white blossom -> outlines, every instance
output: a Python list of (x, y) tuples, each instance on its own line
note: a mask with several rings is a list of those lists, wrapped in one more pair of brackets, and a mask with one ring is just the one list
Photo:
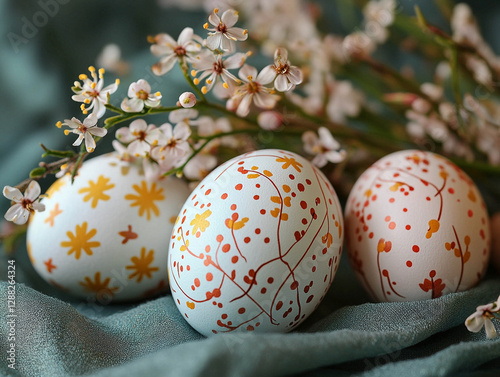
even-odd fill
[(130, 155), (136, 157), (145, 157), (149, 154), (152, 147), (163, 144), (166, 140), (166, 138), (161, 131), (153, 124), (148, 125), (144, 119), (136, 119), (130, 123), (130, 127), (123, 127), (117, 130), (115, 135), (118, 140), (123, 143), (128, 144), (127, 150)]
[(201, 45), (196, 40), (200, 38), (195, 35), (192, 28), (186, 27), (180, 34), (176, 42), (170, 35), (163, 33), (157, 35), (150, 40), (155, 43), (151, 47), (151, 52), (156, 56), (162, 57), (160, 61), (152, 66), (152, 70), (154, 74), (160, 76), (165, 74), (171, 70), (177, 61), (183, 62), (186, 61), (190, 63), (194, 62), (197, 55), (201, 49)]
[(236, 88), (231, 98), (227, 103), (228, 108), (235, 111), (238, 116), (245, 117), (247, 116), (250, 110), (250, 106), (253, 102), (257, 107), (265, 109), (272, 109), (276, 104), (279, 98), (277, 95), (273, 94), (271, 89), (263, 86), (270, 83), (274, 78), (270, 71), (261, 71), (261, 73), (257, 73), (257, 69), (246, 64), (239, 70), (239, 76), (242, 81), (242, 84)]
[(71, 98), (77, 102), (82, 102), (81, 109), (83, 114), (87, 114), (92, 108), (92, 113), (96, 115), (97, 118), (101, 118), (104, 114), (106, 110), (105, 105), (108, 101), (108, 96), (117, 90), (119, 83), (119, 79), (116, 79), (114, 83), (104, 87), (103, 77), (105, 72), (103, 68), (99, 69), (98, 74), (92, 65), (89, 69), (92, 79), (91, 79), (85, 74), (80, 74), (79, 79), (82, 80), (83, 86), (80, 82), (76, 81), (72, 89), (75, 94)]
[(203, 27), (210, 32), (206, 41), (207, 47), (213, 50), (220, 50), (228, 52), (233, 52), (235, 49), (235, 41), (245, 41), (248, 37), (247, 30), (238, 27), (234, 27), (239, 18), (238, 14), (235, 10), (229, 9), (224, 12), (220, 18), (218, 14), (219, 10), (215, 8), (208, 18), (209, 23), (214, 27), (210, 28), (208, 22)]
[(193, 65), (193, 76), (201, 74), (192, 81), (198, 85), (203, 80), (205, 80), (206, 85), (203, 86), (201, 90), (205, 94), (212, 89), (215, 85), (219, 84), (223, 86), (223, 88), (231, 92), (239, 81), (239, 79), (228, 70), (239, 68), (244, 64), (248, 54), (241, 53), (237, 53), (223, 60), (223, 54), (215, 54), (207, 50), (206, 53), (199, 55)]
[(70, 120), (71, 119), (65, 119), (64, 122), (58, 122), (57, 125), (59, 128), (63, 125), (68, 126), (70, 129), (63, 130), (65, 134), (68, 135), (72, 133), (79, 135), (76, 141), (71, 145), (76, 146), (81, 145), (82, 141), (85, 140), (85, 145), (87, 152), (91, 153), (95, 150), (96, 146), (94, 136), (101, 137), (105, 136), (107, 134), (107, 130), (105, 128), (101, 128), (97, 126), (97, 116), (93, 113), (86, 117), (83, 122), (74, 117)]
[(498, 317), (498, 313), (500, 309), (500, 296), (496, 302), (490, 303), (486, 305), (478, 306), (475, 312), (466, 319), (465, 324), (468, 330), (472, 332), (479, 332), (484, 326), (486, 335), (489, 339), (497, 337), (497, 332), (494, 325), (491, 320), (493, 318)]
[(26, 223), (30, 215), (36, 211), (41, 212), (45, 210), (45, 204), (39, 203), (41, 190), (40, 186), (37, 181), (32, 180), (29, 184), (25, 191), (24, 196), (17, 187), (5, 186), (3, 190), (3, 195), (8, 199), (14, 202), (14, 203), (7, 211), (4, 216), (6, 220), (14, 222), (16, 224), (21, 225)]
[(318, 134), (312, 131), (307, 131), (303, 133), (302, 138), (304, 145), (304, 149), (306, 152), (315, 156), (312, 161), (313, 164), (319, 167), (323, 167), (329, 162), (338, 163), (344, 160), (346, 155), (345, 151), (340, 149), (341, 147), (339, 143), (335, 139), (327, 128), (321, 126), (318, 130)]
[(274, 54), (274, 64), (266, 66), (261, 72), (264, 77), (273, 76), (274, 86), (278, 91), (283, 92), (293, 90), (295, 86), (301, 83), (303, 79), (301, 70), (297, 67), (291, 65), (288, 59), (288, 51), (283, 48), (277, 48)]
[(126, 98), (122, 101), (121, 106), (122, 110), (129, 112), (139, 112), (143, 110), (145, 106), (150, 107), (157, 107), (160, 105), (160, 101), (162, 97), (160, 92), (157, 92), (151, 95), (151, 86), (145, 79), (141, 79), (136, 82), (130, 84), (128, 91), (128, 98)]
[(191, 129), (186, 123), (181, 122), (174, 127), (168, 123), (158, 126), (167, 140), (160, 145), (151, 150), (151, 157), (156, 160), (162, 169), (169, 170), (178, 166), (179, 162), (187, 155), (190, 153), (190, 146), (187, 140), (191, 134)]

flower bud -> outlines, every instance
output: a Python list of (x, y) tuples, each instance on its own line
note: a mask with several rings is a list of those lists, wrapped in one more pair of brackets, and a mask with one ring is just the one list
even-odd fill
[(184, 108), (189, 108), (193, 107), (196, 103), (196, 99), (195, 95), (191, 92), (185, 92), (181, 94), (179, 98), (179, 104)]
[(261, 128), (265, 130), (269, 130), (270, 131), (278, 129), (283, 123), (283, 118), (281, 114), (277, 112), (273, 111), (263, 111), (265, 112), (261, 112), (258, 116), (258, 123)]

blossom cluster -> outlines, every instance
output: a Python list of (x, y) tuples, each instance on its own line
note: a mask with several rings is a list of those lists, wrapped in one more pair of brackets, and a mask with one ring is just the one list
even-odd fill
[[(120, 74), (129, 68), (116, 45), (108, 45), (98, 59), (104, 68), (89, 67), (89, 73), (80, 75), (73, 85), (72, 99), (80, 105), (81, 114), (55, 123), (67, 135), (75, 136), (76, 152), (51, 150), (43, 146), (46, 156), (58, 157), (58, 162), (42, 163), (31, 172), (29, 179), (15, 187), (6, 186), (3, 194), (14, 203), (5, 218), (18, 223), (25, 222), (31, 212), (44, 209), (38, 198), (37, 180), (51, 174), (76, 176), (83, 160), (97, 149), (101, 138), (115, 137), (111, 144), (122, 159), (141, 163), (147, 177), (153, 181), (173, 173), (196, 184), (221, 162), (242, 152), (265, 147), (289, 148), (308, 157), (328, 174), (340, 192), (347, 191), (359, 172), (385, 153), (409, 147), (431, 149), (449, 156), (464, 167), (500, 176), (500, 131), (497, 81), (500, 77), (500, 60), (485, 41), (469, 6), (460, 3), (451, 9), (450, 35), (426, 21), (417, 9), (415, 18), (405, 15), (395, 0), (369, 0), (363, 7), (359, 24), (348, 35), (339, 35), (323, 28), (322, 11), (317, 3), (298, 0), (217, 0), (219, 8), (213, 8), (214, 1), (191, 0), (190, 6), (204, 7), (210, 13), (203, 26), (205, 35), (197, 35), (192, 27), (186, 27), (176, 36), (163, 33), (148, 37), (151, 53), (157, 60), (150, 70), (157, 77), (175, 73), (174, 67), (179, 67), (189, 88), (179, 95), (176, 103), (164, 104), (166, 96), (152, 87), (145, 77), (129, 84), (126, 97), (115, 99), (121, 81), (105, 82), (105, 70)], [(406, 49), (421, 53), (434, 67), (433, 81), (419, 82), (412, 68), (396, 69), (376, 58), (379, 46), (390, 43), (393, 30), (400, 32), (403, 24), (420, 25), (419, 48), (411, 34), (401, 45)], [(177, 0), (157, 0), (165, 6), (186, 6), (186, 2)], [(147, 119), (152, 114), (162, 114), (166, 117), (156, 125)], [(267, 65), (251, 63), (257, 54), (256, 63), (267, 58)]]

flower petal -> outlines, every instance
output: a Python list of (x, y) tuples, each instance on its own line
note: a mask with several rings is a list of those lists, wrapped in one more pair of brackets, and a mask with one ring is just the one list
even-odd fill
[(285, 92), (291, 90), (294, 86), (293, 84), (289, 83), (285, 75), (279, 74), (276, 79), (274, 83), (275, 89), (281, 92)]
[(21, 225), (26, 223), (29, 217), (30, 212), (27, 209), (23, 208), (21, 204), (16, 204), (14, 205), (8, 209), (4, 216), (5, 220), (11, 221), (18, 225)]
[(36, 200), (39, 196), (41, 194), (41, 190), (40, 186), (38, 182), (34, 180), (32, 180), (29, 184), (25, 191), (24, 196), (27, 199), (31, 200), (32, 202)]
[(187, 27), (183, 29), (178, 38), (178, 42), (177, 40), (178, 45), (179, 45), (183, 46), (192, 40), (193, 36), (193, 29), (189, 27)]
[(298, 85), (302, 83), (303, 79), (303, 75), (301, 69), (295, 66), (290, 66), (289, 69), (287, 76), (291, 83)]
[(221, 49), (226, 52), (231, 53), (234, 51), (235, 51), (235, 44), (234, 40), (230, 39), (229, 38), (227, 35), (223, 35), (221, 38)]
[(321, 140), (321, 144), (327, 149), (331, 150), (335, 150), (340, 148), (340, 144), (336, 141), (330, 131), (325, 127), (320, 127), (318, 130), (319, 139)]
[(186, 123), (182, 122), (177, 124), (173, 130), (173, 137), (177, 140), (187, 140), (191, 134), (191, 129)]
[(246, 82), (248, 82), (248, 77), (252, 77), (252, 79), (256, 79), (258, 73), (256, 68), (247, 64), (244, 64), (240, 70), (239, 69), (238, 75), (240, 78)]
[(159, 76), (163, 75), (171, 70), (177, 60), (177, 55), (173, 54), (171, 54), (163, 58), (157, 63), (152, 66), (152, 70), (154, 74)]
[(36, 201), (32, 203), (32, 208), (37, 211), (40, 212), (41, 212), (45, 211), (45, 207), (46, 208), (44, 204), (37, 201)]
[(104, 137), (107, 133), (107, 129), (98, 127), (91, 127), (93, 128), (89, 128), (87, 133), (89, 133), (98, 137)]
[(484, 321), (484, 325), (487, 338), (490, 339), (494, 338), (498, 335), (497, 334), (495, 327), (493, 323), (489, 318), (485, 318)]
[(143, 101), (138, 98), (126, 98), (122, 101), (121, 105), (121, 109), (127, 112), (139, 112), (143, 110), (144, 106), (144, 101)]
[(20, 190), (14, 187), (9, 186), (5, 186), (3, 190), (3, 195), (8, 199), (15, 202), (19, 202), (23, 199), (23, 195), (20, 191)]
[(91, 134), (89, 132), (85, 132), (85, 145), (87, 152), (91, 153), (92, 152), (94, 151), (96, 146), (95, 141)]
[(224, 67), (227, 69), (232, 69), (241, 67), (245, 62), (247, 57), (247, 54), (241, 53), (235, 53), (235, 54), (231, 56), (224, 60)]
[(207, 47), (211, 50), (215, 50), (218, 49), (221, 44), (222, 36), (222, 34), (220, 33), (216, 33), (212, 35), (207, 36), (206, 43)]
[(248, 33), (247, 30), (241, 28), (235, 27), (228, 29), (226, 33), (226, 36), (233, 40), (241, 41), (245, 41), (248, 37)]
[(223, 23), (229, 28), (236, 24), (238, 20), (239, 16), (238, 17), (238, 12), (232, 9), (228, 9), (222, 14), (221, 21)]
[[(272, 65), (267, 65), (269, 66), (264, 67), (257, 76), (256, 81), (263, 85), (270, 83), (275, 79), (277, 74), (275, 69), (274, 69)], [(284, 75), (280, 75), (278, 76), (282, 76)]]
[(254, 96), (254, 102), (257, 107), (267, 109), (271, 109), (275, 106), (277, 101), (279, 97), (275, 95), (268, 93), (263, 92), (265, 93), (256, 93)]
[(484, 319), (480, 313), (479, 315), (476, 311), (466, 319), (465, 324), (468, 330), (472, 332), (479, 332), (482, 328), (484, 324)]

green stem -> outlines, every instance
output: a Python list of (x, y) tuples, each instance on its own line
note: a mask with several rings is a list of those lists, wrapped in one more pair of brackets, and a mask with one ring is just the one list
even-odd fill
[(462, 131), (465, 131), (465, 125), (463, 121), (462, 117), (460, 113), (460, 110), (462, 106), (462, 95), (460, 89), (460, 77), (458, 63), (458, 50), (454, 47), (449, 47), (450, 57), (451, 78), (452, 82), (452, 91), (453, 95), (456, 105), (455, 107), (457, 120), (458, 120), (459, 126)]
[(197, 93), (199, 97), (201, 102), (206, 102), (206, 98), (202, 91), (195, 85), (191, 77), (189, 71), (188, 73), (189, 68), (186, 62), (179, 62), (180, 67), (186, 80), (193, 90)]

